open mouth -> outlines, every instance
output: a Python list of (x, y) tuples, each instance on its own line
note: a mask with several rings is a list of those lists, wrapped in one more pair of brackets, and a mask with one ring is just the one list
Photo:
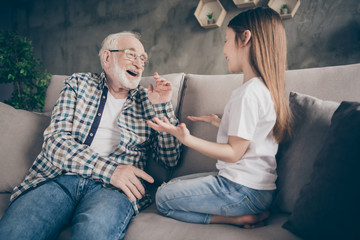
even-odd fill
[(128, 70), (127, 69), (127, 73), (134, 77), (135, 77), (139, 74), (138, 73)]

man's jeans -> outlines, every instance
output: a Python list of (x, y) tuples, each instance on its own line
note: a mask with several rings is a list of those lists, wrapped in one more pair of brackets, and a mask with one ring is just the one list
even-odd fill
[(275, 190), (255, 190), (233, 182), (214, 173), (210, 175), (205, 173), (210, 176), (201, 177), (197, 177), (205, 174), (195, 174), (179, 178), (162, 185), (158, 190), (156, 194), (156, 202), (158, 210), (164, 215), (172, 218), (186, 222), (207, 224), (211, 222), (212, 215), (231, 216), (240, 216), (259, 213), (265, 211), (270, 207)]
[(59, 177), (32, 190), (22, 195), (12, 203), (0, 221), (0, 239), (8, 240), (13, 239), (19, 240), (32, 239), (55, 239), (61, 231), (68, 223), (72, 224), (72, 239), (121, 239), (123, 238), (129, 222), (134, 214), (132, 204), (127, 197), (123, 193), (104, 188), (102, 184), (76, 175), (65, 175)]

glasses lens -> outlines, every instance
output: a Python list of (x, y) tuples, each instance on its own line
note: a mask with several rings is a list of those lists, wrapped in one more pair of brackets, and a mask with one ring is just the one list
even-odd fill
[(133, 51), (129, 50), (125, 50), (126, 56), (133, 61), (136, 60), (137, 56), (137, 54)]
[(143, 65), (147, 65), (148, 63), (148, 59), (144, 56), (143, 55), (141, 56), (140, 57), (133, 51), (131, 50), (125, 50), (126, 55), (130, 60), (135, 61), (138, 57), (141, 58), (140, 59), (143, 64)]

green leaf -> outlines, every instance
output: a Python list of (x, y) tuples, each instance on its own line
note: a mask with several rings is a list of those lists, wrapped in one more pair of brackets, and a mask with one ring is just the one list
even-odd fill
[(49, 84), (49, 80), (52, 76), (44, 69), (42, 69), (42, 62), (34, 57), (32, 43), (29, 39), (18, 35), (12, 32), (0, 30), (0, 83), (12, 83), (14, 87), (14, 91), (11, 98), (5, 101), (16, 108), (20, 108), (32, 111), (42, 111), (45, 101), (46, 90)]

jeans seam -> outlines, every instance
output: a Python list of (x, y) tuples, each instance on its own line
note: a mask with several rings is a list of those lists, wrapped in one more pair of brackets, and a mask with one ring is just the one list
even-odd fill
[(241, 200), (235, 203), (232, 203), (222, 207), (221, 210), (223, 216), (227, 216), (229, 211), (229, 209), (233, 208), (234, 206), (241, 205), (241, 204), (243, 201), (245, 205), (246, 203), (247, 208), (255, 214), (257, 213), (254, 209), (255, 206), (254, 205), (247, 196), (244, 196)]
[(76, 202), (76, 198), (75, 200), (73, 199), (71, 194), (69, 190), (64, 186), (57, 181), (56, 182), (56, 178), (53, 182), (59, 186), (66, 194), (73, 202)]
[(117, 240), (120, 239), (123, 234), (124, 234), (125, 237), (125, 235), (124, 231), (126, 230), (128, 226), (130, 221), (129, 218), (131, 219), (133, 215), (134, 214), (130, 212), (132, 212), (132, 207), (131, 205), (128, 209), (128, 212), (124, 220), (124, 223), (128, 223), (125, 225), (126, 224), (122, 224), (122, 227), (120, 229), (119, 236), (118, 234)]

